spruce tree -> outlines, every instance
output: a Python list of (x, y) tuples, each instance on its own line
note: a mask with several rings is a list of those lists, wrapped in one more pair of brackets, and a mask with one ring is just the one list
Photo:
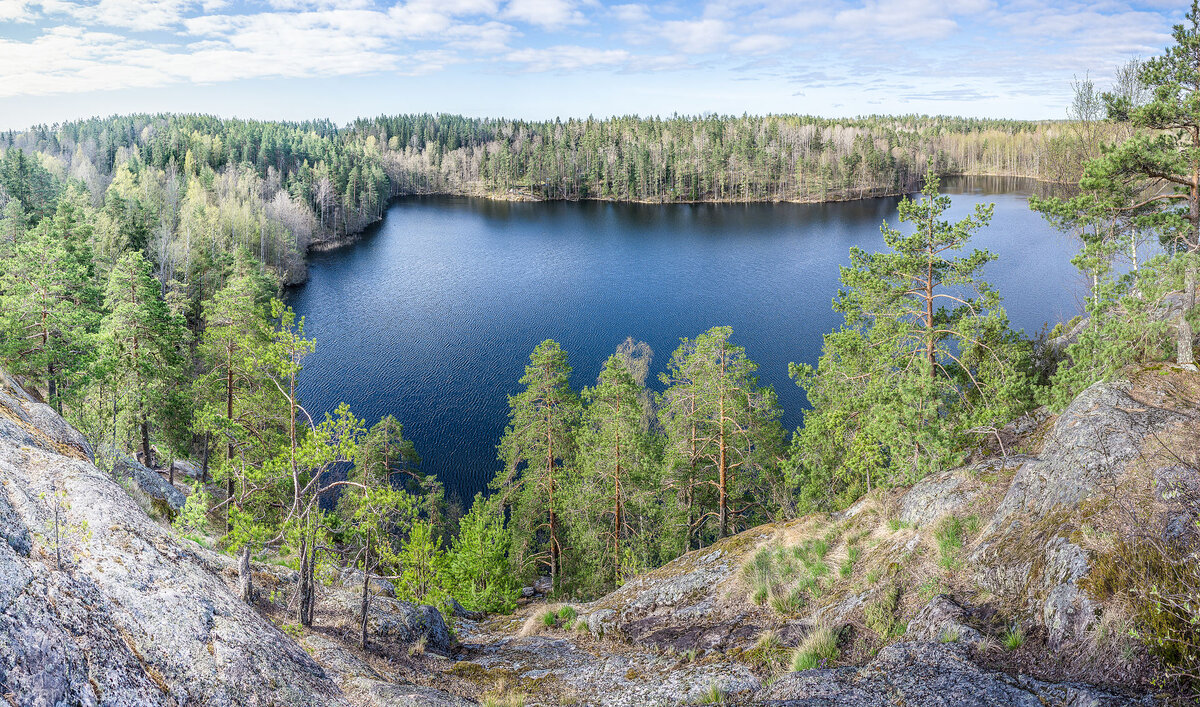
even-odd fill
[(110, 274), (104, 300), (106, 313), (101, 326), (101, 369), (121, 395), (119, 404), (130, 428), (137, 431), (145, 463), (153, 467), (150, 426), (152, 422), (169, 422), (168, 414), (182, 394), (183, 354), (187, 339), (187, 331), (181, 318), (170, 311), (161, 294), (159, 283), (153, 275), (150, 263), (137, 251), (127, 251), (119, 259)]

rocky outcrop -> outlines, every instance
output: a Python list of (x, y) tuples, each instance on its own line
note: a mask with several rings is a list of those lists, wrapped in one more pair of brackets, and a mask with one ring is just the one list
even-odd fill
[[(356, 591), (361, 591), (364, 577), (363, 571), (355, 568), (344, 568), (339, 575), (339, 583), (343, 588)], [(395, 587), (392, 581), (373, 575), (368, 579), (368, 590), (373, 596), (395, 597)]]
[[(87, 442), (56, 415), (0, 373), (0, 695), (16, 705), (459, 705), (501, 686), (530, 694), (530, 704), (675, 705), (715, 699), (747, 705), (1142, 705), (1154, 700), (1079, 683), (1077, 675), (1090, 680), (1088, 655), (1108, 606), (1086, 589), (1107, 535), (1128, 498), (1153, 512), (1168, 512), (1172, 490), (1200, 488), (1200, 476), (1172, 450), (1196, 443), (1200, 409), (1200, 377), (1162, 367), (1129, 372), (1128, 379), (1090, 387), (1057, 419), (1040, 412), (1005, 428), (997, 443), (1004, 453), (923, 480), (910, 488), (873, 494), (843, 513), (818, 515), (752, 528), (629, 581), (611, 595), (577, 608), (579, 620), (550, 629), (540, 619), (537, 598), (516, 619), (453, 611), (457, 639), (437, 609), (396, 600), (391, 583), (372, 577), (367, 628), (377, 653), (355, 649), (363, 574), (348, 570), (317, 593), (324, 634), (308, 633), (299, 644), (236, 595), (237, 561), (177, 537), (130, 498), (139, 494), (168, 510), (183, 496), (159, 475), (126, 456), (116, 467), (125, 485), (95, 467)], [(801, 556), (819, 564), (819, 589), (780, 609), (756, 596), (752, 563), (774, 563), (773, 556), (795, 560), (771, 580), (793, 589)], [(817, 627), (835, 628), (842, 637), (834, 667), (777, 676), (789, 653)], [(295, 573), (282, 567), (250, 564), (248, 573), (263, 611), (285, 612)], [(1003, 630), (1025, 627), (1030, 644), (1010, 654), (998, 647)], [(1194, 533), (1194, 518), (1179, 517), (1164, 525), (1179, 535)], [(1065, 674), (1060, 656), (1075, 656), (1084, 669)]]
[(181, 509), (186, 501), (186, 495), (153, 470), (148, 468), (132, 456), (109, 449), (105, 451), (111, 464), (113, 475), (128, 485), (127, 490), (130, 494), (141, 498), (146, 506), (163, 510), (165, 515), (176, 513)]
[(383, 705), (390, 707), (467, 707), (471, 702), (431, 687), (400, 683), (386, 678), (377, 670), (340, 644), (321, 636), (307, 636), (302, 643), (314, 658), (324, 666), (353, 704), (366, 706)]
[(61, 419), (6, 380), (0, 384), (0, 509), (5, 541), (0, 544), (0, 690), (17, 705), (99, 704), (110, 705), (345, 705), (340, 690), (302, 648), (234, 595), (214, 572), (203, 548), (174, 537), (170, 530), (150, 519), (118, 484), (91, 463), (89, 447)]
[(1052, 683), (985, 670), (971, 660), (968, 647), (962, 643), (905, 642), (889, 645), (864, 666), (814, 670), (786, 675), (757, 695), (758, 704), (802, 707), (893, 707), (900, 704), (909, 707), (1044, 707), (1048, 705), (1070, 705), (1074, 707), (1120, 707), (1156, 704), (1152, 699), (1133, 699), (1084, 685), (1065, 683)]
[[(1100, 626), (1106, 599), (1090, 595), (1085, 581), (1121, 523), (1129, 523), (1127, 504), (1166, 506), (1172, 489), (1200, 487), (1200, 473), (1178, 460), (1177, 452), (1200, 448), (1200, 377), (1166, 366), (1129, 370), (1125, 379), (1092, 385), (1057, 418), (1039, 410), (998, 431), (992, 457), (926, 478), (909, 488), (871, 495), (843, 513), (756, 527), (634, 579), (611, 595), (578, 609), (592, 635), (619, 636), (637, 646), (709, 656), (747, 654), (766, 630), (781, 649), (798, 644), (815, 625), (846, 627), (856, 644), (883, 648), (877, 659), (864, 666), (784, 679), (755, 698), (803, 704), (886, 704), (906, 680), (916, 687), (927, 677), (938, 690), (903, 692), (908, 704), (935, 704), (939, 690), (961, 695), (970, 704), (1134, 704), (1138, 701), (1073, 683), (1077, 679), (1120, 679), (1110, 666), (1088, 661), (1107, 634)], [(756, 600), (748, 566), (757, 554), (819, 542), (827, 546), (820, 592), (810, 593), (800, 608), (784, 614)], [(1005, 632), (1019, 626), (1034, 644), (1023, 649), (1042, 682), (980, 666), (1012, 665), (1000, 643)], [(896, 649), (877, 633), (890, 620), (907, 624), (906, 647)], [(1178, 534), (1191, 533), (1197, 519), (1180, 517), (1167, 524)], [(989, 686), (969, 702), (966, 691), (975, 680)], [(944, 642), (960, 644), (964, 649), (937, 647)], [(921, 593), (941, 587), (932, 599)]]
[[(368, 632), (371, 637), (409, 644), (424, 641), (425, 650), (449, 656), (453, 649), (453, 639), (442, 615), (434, 606), (417, 605), (387, 597), (376, 596), (370, 599), (367, 622)], [(339, 590), (324, 591), (320, 599), (321, 603), (335, 612), (353, 617), (356, 625), (361, 621), (361, 595)]]

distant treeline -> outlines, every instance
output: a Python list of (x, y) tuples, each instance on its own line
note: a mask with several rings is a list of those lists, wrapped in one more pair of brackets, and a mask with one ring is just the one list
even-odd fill
[(228, 253), (228, 245), (244, 245), (285, 277), (299, 278), (310, 242), (342, 238), (379, 219), (390, 197), (408, 194), (447, 193), (547, 199), (608, 199), (659, 202), (691, 201), (842, 200), (915, 191), (929, 163), (940, 173), (1015, 175), (1055, 181), (1077, 180), (1081, 164), (1102, 138), (1076, 121), (1032, 122), (912, 116), (833, 120), (803, 116), (619, 118), (536, 122), (426, 114), (362, 119), (342, 129), (328, 121), (269, 122), (162, 114), (96, 118), (0, 133), (0, 152), (6, 153), (0, 181), (0, 209), (17, 200), (35, 217), (43, 214), (70, 181), (84, 185), (94, 204), (121, 214), (131, 243), (148, 248), (156, 241), (160, 270), (182, 267), (197, 246)]
[(876, 117), (836, 120), (804, 116), (621, 118), (533, 122), (422, 115), (356, 120), (351, 130), (385, 148), (387, 170), (401, 193), (519, 193), (543, 199), (608, 199), (658, 202), (695, 201), (845, 200), (915, 191), (930, 162), (941, 175), (957, 173), (1024, 176), (1057, 181), (1078, 179), (1081, 131), (1069, 122), (1032, 122), (916, 116)]

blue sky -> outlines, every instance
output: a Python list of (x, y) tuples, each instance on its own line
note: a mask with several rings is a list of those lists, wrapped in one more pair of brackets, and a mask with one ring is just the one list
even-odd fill
[(1025, 118), (1063, 118), (1073, 77), (1087, 73), (1103, 87), (1117, 65), (1134, 56), (1153, 56), (1170, 42), (1170, 29), (1187, 10), (1182, 0), (1076, 2), (1055, 0), (805, 0), (638, 3), (589, 0), (79, 0), (0, 0), (0, 130), (110, 113), (176, 111), (271, 119), (331, 118), (341, 124), (358, 116), (426, 111), (529, 118), (684, 113), (807, 113), (834, 117), (875, 113), (926, 113)]

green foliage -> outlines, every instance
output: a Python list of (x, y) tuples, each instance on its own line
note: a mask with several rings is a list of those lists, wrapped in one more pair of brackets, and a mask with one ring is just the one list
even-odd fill
[(535, 347), (520, 383), (526, 388), (518, 395), (509, 397), (510, 422), (499, 445), (499, 455), (505, 467), (491, 483), (502, 503), (510, 509), (513, 544), (510, 552), (514, 573), (526, 577), (540, 566), (546, 566), (557, 587), (563, 554), (564, 522), (562, 516), (564, 509), (563, 487), (567, 485), (568, 471), (575, 462), (576, 432), (580, 415), (580, 400), (569, 384), (570, 369), (566, 354), (555, 341), (547, 340)]
[[(1185, 539), (1162, 539), (1149, 534), (1132, 533), (1130, 537), (1119, 537), (1110, 551), (1097, 557), (1089, 574), (1080, 584), (1088, 593), (1099, 600), (1118, 600), (1128, 603), (1135, 623), (1129, 634), (1163, 662), (1167, 676), (1187, 684), (1194, 690), (1200, 683), (1200, 604), (1195, 600), (1200, 594), (1200, 565), (1195, 561), (1194, 546)], [(1200, 508), (1200, 501), (1194, 493), (1184, 491), (1183, 508)]]
[(901, 594), (900, 585), (893, 583), (882, 590), (878, 598), (867, 604), (864, 609), (864, 617), (867, 627), (874, 631), (883, 641), (891, 638), (899, 627), (896, 612), (898, 608)]
[(964, 521), (952, 515), (944, 517), (934, 530), (934, 538), (938, 548), (938, 564), (946, 570), (954, 570), (961, 566), (960, 552), (964, 544), (965, 528)]
[(511, 572), (508, 555), (511, 547), (512, 537), (498, 505), (477, 494), (467, 515), (460, 520), (458, 533), (455, 537), (447, 558), (447, 570), (453, 595), (470, 609), (506, 613), (515, 609), (518, 586)]
[(810, 597), (820, 596), (824, 590), (821, 580), (829, 574), (829, 566), (823, 561), (829, 546), (822, 540), (809, 540), (802, 545), (790, 547), (778, 546), (761, 548), (742, 566), (742, 574), (751, 587), (751, 600), (758, 605), (766, 603), (777, 613), (784, 616), (797, 614), (807, 604)]
[(414, 518), (408, 528), (407, 537), (401, 542), (396, 561), (402, 569), (396, 584), (396, 597), (417, 603), (444, 606), (449, 596), (445, 566), (445, 554), (430, 522)]
[(109, 276), (104, 299), (105, 316), (100, 329), (100, 375), (109, 388), (119, 393), (113, 403), (120, 411), (120, 424), (111, 431), (116, 439), (122, 430), (130, 441), (138, 433), (144, 457), (150, 461), (150, 426), (152, 422), (176, 441), (183, 439), (190, 423), (190, 412), (181, 379), (184, 375), (184, 354), (189, 336), (182, 317), (168, 307), (152, 271), (152, 266), (138, 251), (127, 251), (118, 259)]
[(31, 383), (45, 385), (50, 402), (61, 411), (64, 397), (79, 400), (92, 363), (92, 351), (99, 318), (100, 291), (96, 285), (91, 241), (91, 227), (84, 209), (78, 208), (72, 193), (63, 197), (52, 217), (48, 216), (14, 242), (8, 258), (0, 258), (0, 359), (6, 360), (11, 373), (26, 376)]
[(769, 509), (787, 507), (789, 501), (777, 466), (783, 447), (783, 432), (778, 420), (781, 414), (773, 388), (758, 386), (757, 367), (742, 348), (731, 343), (731, 327), (714, 327), (693, 340), (684, 339), (673, 355), (661, 380), (668, 386), (659, 402), (661, 422), (666, 432), (668, 477), (680, 503), (677, 522), (684, 528), (684, 549), (733, 533), (769, 516)]
[(563, 490), (572, 519), (568, 532), (571, 560), (572, 589), (583, 594), (600, 594), (622, 584), (625, 578), (659, 564), (664, 515), (659, 492), (661, 485), (661, 445), (646, 423), (644, 399), (648, 397), (644, 387), (638, 383), (625, 358), (615, 353), (606, 361), (595, 386), (583, 390), (582, 397), (585, 405), (577, 434), (578, 448), (577, 463)]
[(825, 337), (824, 352), (817, 367), (793, 364), (790, 371), (813, 405), (794, 438), (787, 475), (799, 489), (804, 508), (832, 508), (850, 503), (872, 487), (914, 481), (926, 473), (958, 462), (971, 429), (1005, 423), (1032, 402), (1028, 344), (1011, 332), (997, 293), (979, 277), (980, 270), (996, 256), (978, 249), (957, 257), (975, 232), (990, 222), (991, 206), (977, 206), (973, 214), (955, 223), (941, 219), (951, 201), (938, 193), (938, 176), (929, 172), (921, 201), (904, 200), (899, 207), (901, 222), (913, 223), (913, 232), (907, 235), (884, 224), (885, 252), (851, 251), (851, 265), (842, 269), (842, 286), (834, 307), (845, 314), (845, 327)]
[(195, 483), (192, 491), (186, 498), (184, 506), (176, 517), (173, 524), (176, 531), (186, 536), (202, 536), (208, 533), (208, 514), (212, 500), (211, 494), (199, 483)]

